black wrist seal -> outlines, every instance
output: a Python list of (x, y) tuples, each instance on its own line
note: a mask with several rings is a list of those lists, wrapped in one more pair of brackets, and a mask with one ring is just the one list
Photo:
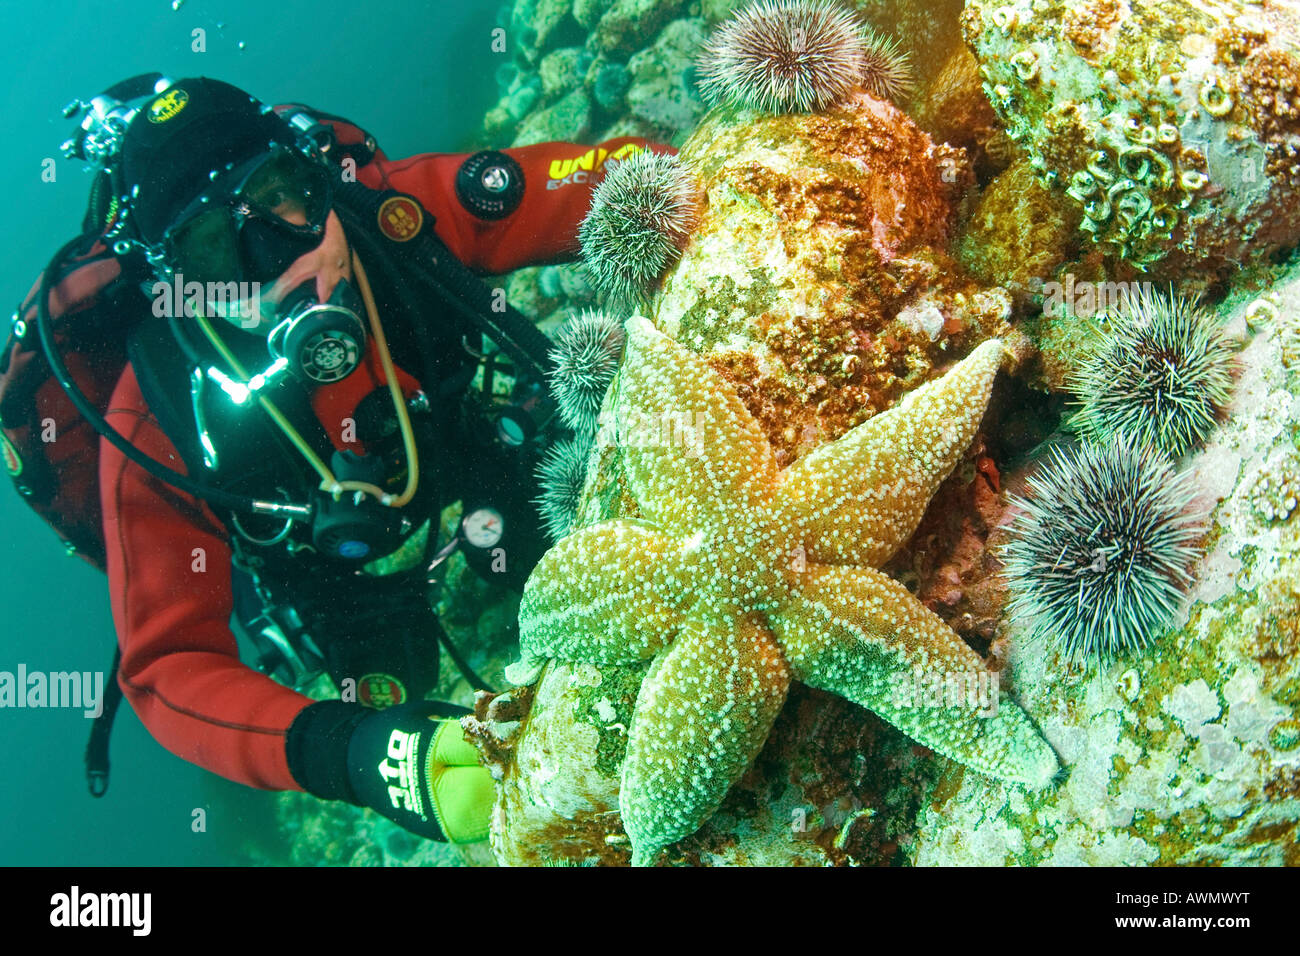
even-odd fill
[(349, 783), (348, 762), (348, 747), (356, 728), (372, 711), (359, 704), (326, 699), (307, 706), (292, 723), (286, 736), (286, 751), (288, 767), (295, 781), (307, 792), (321, 799), (338, 799), (361, 806)]

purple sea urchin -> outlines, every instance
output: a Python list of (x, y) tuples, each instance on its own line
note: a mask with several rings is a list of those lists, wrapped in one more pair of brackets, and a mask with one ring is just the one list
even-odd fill
[(555, 362), (551, 377), (551, 391), (557, 403), (561, 417), (567, 425), (580, 435), (594, 435), (598, 415), (604, 396), (617, 368), (624, 344), (625, 334), (619, 319), (598, 310), (587, 310), (570, 319), (556, 334), (556, 346), (552, 352)]
[(612, 166), (593, 192), (590, 209), (579, 230), (579, 239), (587, 271), (594, 285), (621, 303), (634, 303), (647, 292), (677, 259), (699, 218), (699, 187), (693, 175), (676, 156), (644, 150)]
[(1054, 448), (1045, 467), (1028, 480), (1029, 500), (1012, 497), (1011, 503), (1021, 509), (1011, 527), (1013, 537), (1003, 553), (1013, 615), (1025, 621), (1035, 634), (1052, 637), (1068, 658), (1110, 660), (1119, 652), (1142, 649), (1171, 623), (1183, 589), (1190, 583), (1190, 569), (1199, 552), (1193, 546), (1200, 533), (1199, 521), (1185, 512), (1192, 495), (1184, 475), (1176, 475), (1167, 459), (1152, 447), (1115, 440), (1065, 451)]
[(720, 26), (707, 43), (699, 60), (700, 88), (706, 100), (713, 104), (724, 103), (776, 113), (817, 111), (836, 105), (857, 89), (865, 88), (875, 96), (897, 99), (906, 95), (913, 87), (909, 56), (900, 51), (896, 41), (874, 34), (854, 11), (825, 0), (756, 0)]
[(1103, 442), (1122, 434), (1141, 444), (1157, 447), (1176, 458), (1204, 440), (1214, 428), (1219, 411), (1227, 404), (1232, 384), (1233, 352), (1211, 315), (1194, 301), (1143, 291), (1125, 298), (1110, 317), (1114, 329), (1098, 353), (1085, 364), (1071, 385), (1081, 408), (1073, 421), (1088, 439)]
[(557, 441), (546, 453), (538, 466), (537, 475), (543, 491), (536, 500), (546, 532), (557, 541), (570, 533), (585, 481), (587, 460), (591, 445), (589, 439), (581, 438)]

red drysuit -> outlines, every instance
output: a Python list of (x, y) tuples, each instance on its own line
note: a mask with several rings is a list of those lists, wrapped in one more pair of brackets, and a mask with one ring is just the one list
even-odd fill
[[(113, 614), (122, 651), (119, 679), (125, 695), (155, 738), (178, 756), (238, 782), (269, 789), (300, 789), (287, 767), (284, 736), (292, 721), (311, 700), (240, 663), (229, 621), (232, 608), (230, 550), (220, 522), (205, 505), (155, 480), (101, 439), (100, 483)], [(524, 170), (525, 192), (519, 209), (501, 220), (484, 222), (467, 211), (457, 197), (453, 182), (465, 155), (425, 154), (394, 161), (377, 152), (374, 160), (357, 170), (357, 180), (372, 188), (392, 188), (415, 196), (435, 218), (438, 235), (467, 266), (488, 274), (573, 258), (578, 250), (577, 229), (589, 206), (591, 187), (603, 176), (603, 161), (647, 147), (645, 140), (621, 138), (592, 147), (557, 143), (505, 150)], [(115, 389), (107, 419), (144, 452), (174, 468), (183, 469), (179, 456), (146, 407), (130, 365)], [(384, 381), (372, 351), (368, 362), (346, 379), (317, 390), (312, 400), (319, 416), (327, 407), (332, 421)], [(193, 570), (195, 549), (202, 547), (206, 568), (201, 574)], [(420, 385), (402, 372), (402, 385), (409, 395)]]

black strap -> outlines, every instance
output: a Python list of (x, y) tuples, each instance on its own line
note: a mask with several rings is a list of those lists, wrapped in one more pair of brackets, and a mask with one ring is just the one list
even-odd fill
[[(420, 233), (406, 242), (384, 240), (381, 254), (399, 259), (405, 268), (418, 274), (440, 299), (456, 312), (458, 317), (497, 344), (530, 377), (537, 381), (545, 381), (552, 366), (551, 353), (553, 342), (534, 323), (484, 284), (480, 277), (457, 259), (434, 232), (432, 215), (426, 213)], [(404, 196), (418, 202), (415, 197), (393, 190), (373, 190), (356, 181), (336, 185), (336, 196), (342, 201), (336, 207), (351, 239), (359, 235), (373, 237), (379, 209), (386, 200), (396, 196)]]
[(117, 679), (122, 653), (119, 646), (115, 651), (104, 695), (101, 713), (94, 719), (84, 756), (88, 788), (92, 797), (100, 798), (104, 796), (108, 788), (110, 764), (109, 757), (109, 743), (114, 720), (122, 699), (122, 692)]
[(456, 667), (473, 688), (493, 693), (498, 692), (475, 671), (463, 656), (437, 617), (432, 615), (432, 625), (436, 635)]

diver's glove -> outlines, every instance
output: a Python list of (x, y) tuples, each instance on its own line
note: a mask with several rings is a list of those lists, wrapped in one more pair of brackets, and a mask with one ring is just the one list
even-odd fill
[[(486, 839), (495, 787), (488, 770), (479, 765), (476, 749), (464, 740), (458, 717), (448, 705), (421, 701), (377, 711), (338, 701), (323, 701), (309, 706), (289, 730), (288, 749), (290, 770), (303, 788), (319, 797), (340, 799), (371, 808), (409, 831), (428, 838), (456, 843), (475, 842)], [(304, 759), (304, 746), (316, 752)]]

